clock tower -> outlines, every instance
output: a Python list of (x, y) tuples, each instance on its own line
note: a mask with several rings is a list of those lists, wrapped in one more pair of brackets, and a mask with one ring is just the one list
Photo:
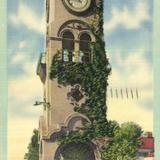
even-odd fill
[[(96, 136), (97, 134), (99, 138), (105, 136), (97, 131), (104, 127), (103, 126), (105, 119), (103, 114), (99, 114), (100, 108), (105, 112), (104, 106), (106, 99), (105, 100), (106, 94), (101, 90), (97, 91), (94, 87), (96, 87), (95, 81), (101, 82), (95, 78), (104, 74), (105, 69), (100, 68), (99, 71), (95, 68), (102, 64), (108, 62), (104, 54), (102, 57), (94, 55), (94, 43), (96, 43), (96, 37), (92, 30), (91, 23), (98, 26), (99, 17), (96, 17), (94, 13), (96, 6), (103, 5), (101, 0), (46, 0), (46, 50), (41, 56), (38, 63), (37, 72), (44, 86), (44, 102), (42, 102), (44, 106), (44, 111), (43, 116), (40, 117), (39, 126), (39, 146), (40, 144), (39, 153), (39, 160), (98, 160), (100, 159), (99, 147), (96, 143)], [(92, 97), (96, 94), (102, 97), (101, 103), (104, 103), (102, 107), (97, 103), (97, 99)], [(86, 126), (90, 126), (90, 129), (95, 130), (96, 134), (89, 134)], [(91, 111), (93, 103), (100, 106)], [(101, 84), (106, 89), (106, 80), (102, 80)], [(98, 120), (99, 115), (102, 117), (102, 121)], [(91, 91), (89, 87), (91, 81)], [(93, 116), (94, 111), (97, 115)], [(86, 139), (82, 136), (86, 135)], [(103, 73), (99, 73), (102, 71), (103, 69)], [(98, 126), (96, 131), (96, 126)], [(97, 63), (101, 64), (97, 65)], [(77, 139), (73, 138), (77, 137)]]

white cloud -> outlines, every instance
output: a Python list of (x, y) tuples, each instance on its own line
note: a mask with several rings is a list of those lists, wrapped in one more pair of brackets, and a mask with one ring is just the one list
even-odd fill
[(25, 48), (27, 46), (27, 42), (24, 40), (22, 41), (20, 41), (18, 48), (21, 49)]
[(108, 97), (108, 118), (110, 119), (119, 121), (121, 123), (128, 121), (132, 121), (136, 122), (141, 125), (143, 129), (147, 131), (147, 130), (152, 131), (153, 129), (153, 112), (152, 110), (153, 106), (144, 106), (146, 102), (146, 104), (151, 104), (151, 103), (153, 99), (153, 93), (152, 82), (153, 84), (152, 68), (150, 64), (145, 57), (145, 51), (144, 51), (140, 49), (132, 53), (128, 53), (128, 56), (125, 58), (121, 56), (121, 53), (117, 52), (116, 56), (113, 56), (111, 60), (111, 64), (113, 63), (112, 60), (113, 58), (115, 66), (112, 67), (112, 73), (110, 77), (109, 78), (109, 86), (113, 88), (113, 89), (118, 88), (118, 89), (125, 88), (132, 88), (133, 89), (138, 88), (139, 92), (139, 99), (134, 98), (134, 99), (129, 98), (128, 100), (127, 98), (121, 99), (119, 96), (119, 99), (115, 98)]
[(124, 99), (125, 100), (117, 99), (109, 99), (108, 102), (108, 119), (113, 120), (115, 120), (119, 122), (120, 123), (129, 122), (127, 121), (132, 121), (139, 124), (145, 132), (146, 131), (153, 131), (153, 112), (152, 112), (141, 107), (137, 102), (137, 101), (130, 100)]
[(17, 13), (14, 13), (10, 14), (9, 19), (12, 23), (13, 24), (16, 26), (18, 26), (23, 25), (29, 29), (33, 30), (39, 33), (45, 33), (45, 20), (44, 15), (40, 17), (40, 16), (33, 11), (33, 10), (23, 3), (20, 3), (18, 8)]
[(127, 29), (136, 29), (140, 28), (142, 23), (146, 21), (150, 20), (149, 9), (149, 8), (146, 2), (138, 2), (134, 9), (132, 10), (131, 10), (126, 6), (125, 5), (121, 11), (119, 8), (113, 7), (112, 10), (112, 14), (110, 20), (104, 24), (104, 29), (106, 29), (108, 31), (112, 31), (118, 27), (120, 25)]
[[(111, 59), (111, 64), (113, 64), (116, 66), (112, 68), (112, 74), (109, 79), (109, 83), (116, 86), (124, 86), (128, 85), (128, 87), (132, 86), (141, 88), (145, 88), (148, 86), (152, 86), (152, 73), (153, 73), (151, 64), (149, 63), (145, 56), (145, 51), (144, 51), (141, 49), (137, 50), (133, 51), (135, 52), (130, 52), (127, 57), (122, 57), (122, 52), (121, 54), (118, 50), (117, 53)], [(123, 68), (123, 73), (122, 71)]]
[[(9, 80), (9, 85), (8, 83), (9, 89), (9, 107), (12, 111), (13, 106), (15, 108), (17, 108), (21, 105), (19, 104), (23, 104), (23, 111), (24, 113), (26, 108), (26, 113), (31, 113), (31, 114), (35, 111), (30, 109), (33, 107), (33, 103), (38, 99), (35, 98), (40, 97), (42, 98), (43, 92), (43, 87), (41, 82), (39, 78), (36, 74), (37, 61), (31, 61), (28, 55), (24, 52), (17, 52), (11, 59), (11, 64), (9, 65), (16, 65), (20, 67), (23, 71), (23, 73), (19, 75), (12, 76)], [(10, 112), (9, 113), (9, 114), (13, 115), (16, 113)], [(30, 106), (28, 106), (29, 104), (30, 102)], [(34, 88), (33, 86), (34, 84)]]
[[(27, 62), (23, 64), (21, 66), (25, 73), (20, 76), (14, 77), (9, 81), (9, 94), (11, 98), (16, 99), (18, 100), (16, 101), (24, 101), (32, 99), (34, 97), (42, 95), (42, 84), (39, 78), (36, 74), (36, 63), (31, 62)], [(34, 84), (34, 88), (33, 86)], [(20, 100), (19, 98), (20, 96)]]
[(17, 64), (23, 63), (26, 58), (27, 57), (23, 55), (26, 53), (21, 52), (17, 52), (13, 57), (11, 60), (11, 64), (14, 64), (12, 65)]

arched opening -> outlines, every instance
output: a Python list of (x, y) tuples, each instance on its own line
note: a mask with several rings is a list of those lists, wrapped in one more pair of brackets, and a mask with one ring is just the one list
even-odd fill
[(77, 116), (70, 118), (70, 121), (69, 119), (66, 125), (69, 132), (72, 131), (80, 130), (82, 128), (87, 124), (90, 124), (90, 122), (88, 118), (84, 117), (83, 118), (80, 114), (79, 117), (77, 114)]
[(73, 33), (69, 31), (65, 31), (62, 36), (62, 60), (65, 62), (72, 61), (72, 58), (73, 54), (72, 56), (74, 49), (74, 37)]
[(92, 146), (90, 144), (80, 143), (70, 143), (68, 144), (62, 145), (59, 147), (58, 148), (55, 155), (54, 160), (95, 160), (94, 150)]
[(79, 48), (81, 57), (80, 55), (81, 58), (82, 56), (82, 62), (90, 62), (91, 58), (91, 50), (90, 46), (91, 38), (89, 34), (87, 33), (82, 33), (80, 36), (80, 45)]

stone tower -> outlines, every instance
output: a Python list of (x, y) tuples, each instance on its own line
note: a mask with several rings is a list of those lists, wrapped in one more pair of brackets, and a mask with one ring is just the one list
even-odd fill
[[(46, 34), (46, 51), (40, 57), (37, 69), (37, 73), (40, 77), (41, 80), (44, 85), (44, 111), (43, 116), (40, 117), (39, 125), (40, 137), (40, 149), (39, 154), (40, 160), (59, 160), (63, 159), (68, 160), (76, 160), (76, 156), (81, 152), (80, 158), (77, 158), (77, 160), (99, 160), (100, 158), (99, 152), (97, 147), (94, 142), (76, 144), (78, 143), (61, 144), (57, 142), (57, 139), (64, 134), (67, 134), (71, 132), (76, 131), (86, 123), (91, 123), (90, 119), (84, 114), (75, 111), (75, 105), (81, 105), (85, 102), (87, 95), (79, 83), (79, 74), (74, 77), (78, 83), (74, 83), (67, 85), (63, 85), (59, 84), (57, 78), (53, 79), (50, 78), (50, 71), (52, 64), (52, 58), (58, 54), (58, 59), (57, 61), (64, 65), (70, 64), (77, 65), (92, 63), (93, 57), (91, 48), (89, 44), (95, 41), (95, 38), (88, 23), (94, 19), (93, 11), (97, 4), (100, 3), (99, 0), (46, 0), (46, 25), (47, 29)], [(62, 70), (58, 72), (63, 72), (63, 68)]]

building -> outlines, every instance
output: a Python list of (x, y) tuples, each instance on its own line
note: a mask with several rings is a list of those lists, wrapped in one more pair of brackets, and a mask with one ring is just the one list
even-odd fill
[(151, 132), (147, 132), (141, 136), (140, 139), (142, 143), (139, 148), (138, 151), (139, 158), (140, 157), (145, 157), (147, 159), (152, 159), (154, 156), (154, 139)]
[[(59, 71), (61, 75), (61, 79), (50, 79), (50, 71), (52, 64), (53, 57), (59, 56), (58, 57), (57, 63), (61, 63), (63, 67), (70, 63), (72, 68), (86, 64), (91, 64), (94, 60), (92, 50), (89, 44), (95, 42), (95, 37), (92, 31), (89, 23), (97, 20), (94, 15), (94, 10), (97, 5), (102, 5), (102, 0), (46, 0), (46, 26), (47, 30), (46, 37), (46, 50), (40, 57), (37, 69), (37, 73), (40, 77), (41, 80), (44, 85), (44, 101), (39, 103), (44, 104), (44, 111), (43, 116), (40, 117), (39, 125), (40, 137), (40, 150), (39, 154), (40, 160), (56, 160), (67, 159), (71, 160), (76, 156), (81, 153), (81, 160), (99, 160), (100, 158), (99, 149), (97, 143), (98, 140), (85, 143), (80, 143), (58, 144), (57, 139), (65, 134), (66, 135), (81, 128), (86, 124), (90, 124), (91, 120), (84, 114), (75, 111), (75, 106), (78, 105), (84, 107), (83, 110), (90, 110), (89, 106), (84, 105), (88, 97), (79, 83), (79, 82), (82, 77), (87, 78), (87, 74), (82, 76), (79, 72), (72, 78), (74, 82), (66, 85), (59, 84), (59, 80), (64, 84), (63, 74), (64, 68)], [(104, 104), (103, 109), (104, 113), (100, 116), (106, 117), (105, 112), (106, 94), (105, 90), (107, 83), (105, 77), (102, 81), (103, 87), (100, 88), (105, 92), (100, 92), (98, 91), (102, 98)], [(102, 61), (95, 61), (100, 65), (104, 62), (108, 63), (104, 52)], [(92, 123), (101, 125), (102, 123), (92, 118)], [(110, 70), (107, 65), (103, 65), (108, 67), (108, 74)], [(65, 72), (64, 76), (67, 76), (67, 72)], [(94, 25), (98, 25), (97, 21)], [(103, 140), (107, 139), (105, 136)], [(100, 76), (104, 74), (100, 73)], [(72, 158), (68, 158), (69, 155)]]

